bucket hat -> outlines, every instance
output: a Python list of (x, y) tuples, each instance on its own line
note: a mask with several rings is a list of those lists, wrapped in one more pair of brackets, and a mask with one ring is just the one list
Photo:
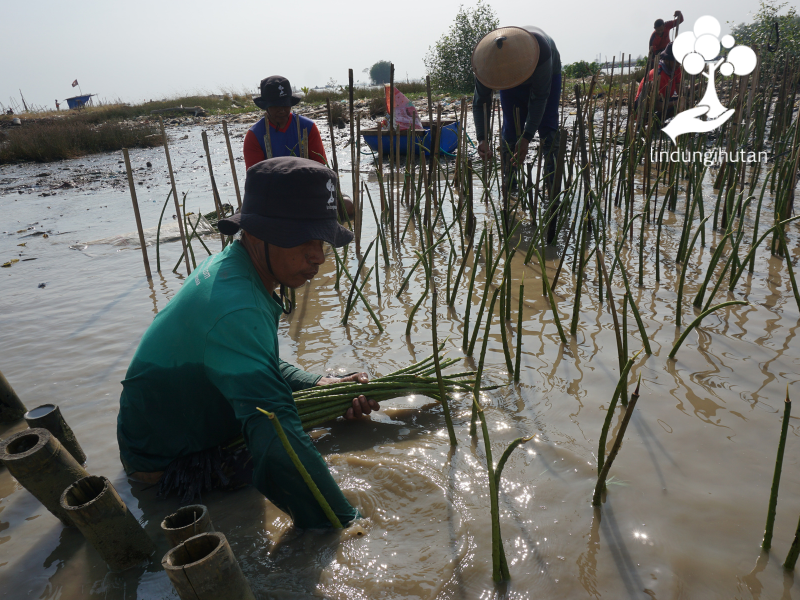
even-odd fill
[(332, 170), (312, 160), (295, 157), (278, 157), (257, 163), (247, 170), (242, 209), (231, 217), (218, 221), (219, 232), (231, 236), (241, 229), (261, 240), (280, 247), (289, 248), (303, 244), (311, 240), (323, 240), (338, 248), (352, 241), (353, 233), (338, 223), (337, 215), (336, 188), (337, 176)]
[(300, 102), (300, 98), (292, 95), (292, 88), (288, 80), (284, 77), (275, 75), (261, 80), (260, 85), (260, 96), (253, 97), (253, 101), (259, 108), (266, 109), (272, 106), (293, 106)]
[(538, 41), (532, 34), (520, 27), (503, 27), (490, 32), (477, 43), (473, 51), (471, 61), (474, 74), (481, 83), (493, 90), (503, 90), (515, 87), (526, 81), (532, 74), (537, 66), (540, 53)]

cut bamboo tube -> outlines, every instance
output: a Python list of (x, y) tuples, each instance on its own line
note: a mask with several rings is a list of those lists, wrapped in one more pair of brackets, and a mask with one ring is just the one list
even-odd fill
[(143, 259), (147, 279), (152, 279), (143, 231), (136, 194), (131, 165), (127, 148), (123, 148), (122, 151), (124, 158), (129, 186), (137, 228)]
[[(180, 205), (170, 156), (169, 152), (168, 141), (164, 126), (163, 117), (159, 116), (159, 120), (164, 146), (165, 153), (175, 206), (182, 245), (187, 275), (190, 275), (192, 270), (190, 267), (186, 236), (183, 225), (183, 214)], [(267, 131), (269, 125), (267, 119)]]
[(4, 375), (0, 371), (0, 424), (7, 424), (21, 419), (27, 410), (25, 406), (20, 399)]
[(190, 538), (169, 551), (162, 560), (162, 566), (181, 600), (255, 600), (255, 597), (235, 557), (225, 536), (218, 532), (206, 532)]
[(206, 506), (198, 504), (196, 505), (190, 505), (181, 507), (174, 513), (166, 517), (161, 524), (161, 528), (171, 548), (177, 546), (189, 538), (202, 533), (210, 532), (214, 532), (215, 530)]
[(104, 477), (89, 475), (77, 481), (65, 489), (60, 499), (61, 508), (68, 513), (72, 521), (113, 571), (124, 571), (145, 561), (155, 552), (156, 546), (133, 515), (108, 479)]
[(14, 478), (66, 526), (72, 526), (73, 523), (67, 511), (60, 506), (60, 497), (64, 490), (73, 483), (89, 474), (48, 430), (40, 428), (23, 430), (0, 441), (0, 460)]
[(236, 171), (234, 157), (232, 151), (227, 124), (227, 121), (223, 120), (222, 122), (224, 135), (225, 137), (227, 150), (231, 167), (233, 181), (239, 209), (241, 209), (242, 204), (240, 190), (238, 182), (238, 177)]
[(52, 433), (79, 464), (84, 465), (86, 462), (86, 456), (69, 425), (67, 424), (60, 411), (59, 407), (52, 404), (45, 404), (25, 413), (24, 417), (28, 425), (31, 429), (36, 428), (42, 428), (46, 429)]

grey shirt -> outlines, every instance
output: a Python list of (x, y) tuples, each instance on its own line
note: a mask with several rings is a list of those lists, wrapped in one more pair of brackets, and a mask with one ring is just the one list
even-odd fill
[[(540, 50), (539, 61), (533, 73), (522, 85), (530, 87), (530, 92), (527, 117), (523, 131), (522, 136), (528, 140), (532, 140), (541, 122), (550, 93), (553, 74), (561, 72), (561, 66), (560, 55), (554, 41), (541, 29), (531, 26), (521, 27), (531, 33), (537, 40)], [(492, 97), (492, 90), (485, 86), (476, 77), (473, 104), (473, 116), (475, 123), (477, 138), (479, 142), (486, 140), (486, 125), (484, 119), (484, 106), (487, 106), (487, 115), (489, 110)], [(504, 115), (504, 118), (514, 118), (510, 115)]]

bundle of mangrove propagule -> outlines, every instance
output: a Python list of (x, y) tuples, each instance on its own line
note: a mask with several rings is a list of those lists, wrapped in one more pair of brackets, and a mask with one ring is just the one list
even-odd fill
[[(344, 414), (356, 396), (364, 395), (378, 402), (413, 395), (422, 395), (440, 402), (442, 401), (436, 373), (433, 354), (424, 360), (381, 377), (374, 378), (367, 383), (344, 382), (312, 387), (293, 394), (303, 427), (307, 430)], [(445, 390), (448, 394), (460, 391), (472, 394), (475, 383), (475, 370), (442, 376)], [(442, 370), (456, 363), (459, 359), (442, 359), (440, 364)], [(498, 386), (480, 388), (486, 390), (494, 389)]]

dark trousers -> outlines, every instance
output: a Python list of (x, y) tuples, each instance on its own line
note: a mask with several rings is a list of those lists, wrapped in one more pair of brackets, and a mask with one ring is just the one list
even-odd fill
[[(550, 189), (555, 169), (559, 126), (558, 111), (561, 93), (561, 72), (552, 75), (550, 92), (542, 119), (537, 130), (544, 154), (544, 180), (547, 188)], [(518, 139), (517, 128), (522, 132), (527, 119), (530, 96), (530, 87), (524, 84), (513, 88), (500, 91), (500, 99), (503, 112), (502, 143), (503, 152), (510, 156), (514, 150)], [(517, 121), (517, 110), (519, 114)]]

